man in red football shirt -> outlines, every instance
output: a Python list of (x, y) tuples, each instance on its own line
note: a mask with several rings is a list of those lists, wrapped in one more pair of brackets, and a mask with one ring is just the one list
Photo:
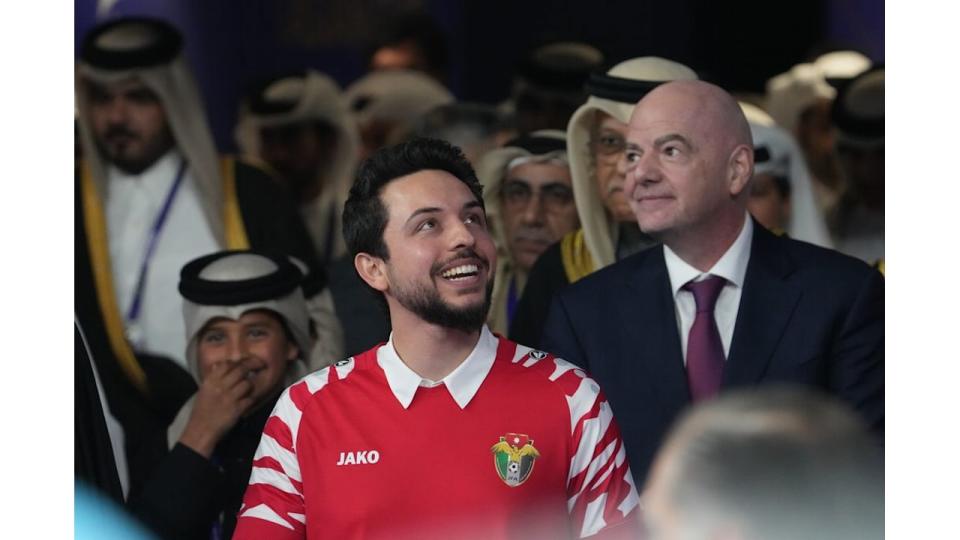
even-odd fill
[(306, 377), (283, 393), (264, 430), (233, 538), (605, 538), (633, 538), (639, 534), (638, 500), (618, 428), (598, 384), (570, 363), (492, 334), (485, 325), (496, 264), (496, 251), (487, 227), (481, 189), (473, 170), (459, 150), (440, 140), (417, 139), (376, 153), (362, 165), (343, 212), (345, 238), (360, 277), (386, 300), (393, 330), (388, 342)]

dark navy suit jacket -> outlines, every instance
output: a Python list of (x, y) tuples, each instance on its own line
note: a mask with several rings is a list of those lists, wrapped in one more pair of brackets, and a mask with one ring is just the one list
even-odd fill
[[(842, 399), (857, 409), (882, 442), (884, 425), (884, 282), (880, 273), (863, 262), (836, 252), (772, 234), (754, 221), (754, 238), (721, 390), (775, 382), (799, 383), (816, 387)], [(673, 421), (691, 401), (686, 381), (675, 309), (662, 246), (644, 251), (597, 272), (564, 289), (553, 301), (540, 347), (586, 369), (602, 385), (617, 419), (638, 489), (642, 489), (652, 459)]]

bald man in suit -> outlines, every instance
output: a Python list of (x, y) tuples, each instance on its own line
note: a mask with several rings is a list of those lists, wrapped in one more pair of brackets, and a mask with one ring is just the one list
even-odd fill
[(884, 419), (884, 286), (881, 274), (858, 260), (805, 243), (773, 235), (752, 219), (745, 208), (754, 165), (750, 129), (736, 101), (722, 89), (701, 81), (676, 81), (658, 87), (639, 101), (630, 120), (624, 163), (627, 174), (625, 189), (641, 229), (662, 243), (581, 280), (554, 298), (541, 346), (587, 369), (604, 388), (619, 422), (637, 485), (643, 485), (649, 465), (669, 426), (686, 406), (732, 388), (775, 382), (793, 382), (820, 388), (850, 403), (882, 439)]

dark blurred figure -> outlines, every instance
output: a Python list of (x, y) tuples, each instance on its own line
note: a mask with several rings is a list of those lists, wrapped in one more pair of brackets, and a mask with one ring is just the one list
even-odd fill
[(441, 84), (421, 72), (397, 69), (372, 72), (351, 84), (344, 92), (361, 138), (361, 144), (358, 160), (364, 159), (383, 146), (396, 143), (408, 137), (417, 121), (425, 114), (437, 107), (454, 102), (454, 96)]
[(75, 479), (77, 483), (84, 482), (118, 504), (123, 504), (129, 485), (129, 477), (123, 447), (123, 430), (107, 407), (105, 394), (79, 324), (75, 320), (74, 415), (74, 431), (75, 445), (74, 449)]
[(353, 179), (359, 143), (359, 137), (347, 104), (337, 83), (328, 76), (312, 70), (276, 77), (256, 87), (243, 104), (234, 136), (245, 154), (263, 161), (277, 172), (280, 179), (284, 181), (295, 198), (308, 231), (311, 235), (322, 265), (345, 253), (340, 225), (340, 213)]
[(379, 38), (370, 48), (368, 66), (370, 71), (398, 69), (420, 71), (432, 77), (445, 86), (448, 82), (449, 56), (447, 38), (443, 30), (428, 13), (421, 11), (411, 11), (398, 14), (388, 14), (382, 18), (383, 22), (381, 28), (375, 33)]
[(804, 153), (813, 176), (817, 202), (823, 212), (828, 212), (836, 203), (843, 190), (843, 179), (840, 172), (834, 145), (835, 131), (830, 120), (830, 108), (836, 95), (838, 86), (870, 67), (870, 59), (855, 51), (835, 51), (819, 56), (814, 62), (797, 64), (789, 70), (770, 79), (766, 86), (766, 108), (779, 126), (794, 136)]
[(472, 165), (476, 166), (482, 156), (489, 151), (500, 146), (513, 135), (513, 130), (509, 127), (507, 119), (493, 106), (479, 103), (465, 102), (457, 102), (439, 106), (431, 110), (417, 120), (411, 128), (411, 135), (441, 139), (461, 148), (465, 155)]
[[(165, 447), (164, 431), (173, 416), (196, 386), (184, 368), (185, 339), (177, 323), (181, 307), (173, 294), (181, 266), (196, 256), (221, 249), (254, 246), (294, 255), (314, 268), (316, 263), (312, 244), (289, 199), (277, 183), (260, 169), (217, 153), (194, 80), (183, 57), (181, 33), (164, 21), (146, 18), (113, 19), (92, 29), (84, 40), (76, 69), (76, 99), (84, 160), (76, 177), (75, 242), (75, 309), (99, 373), (110, 409), (125, 429), (132, 495)], [(323, 285), (322, 276), (317, 275), (316, 287)]]
[(860, 75), (841, 88), (831, 111), (831, 118), (837, 130), (836, 149), (845, 183), (845, 190), (832, 213), (829, 221), (838, 250), (871, 263), (884, 258), (885, 164), (884, 141), (884, 87), (885, 71), (882, 65)]
[(651, 540), (675, 539), (702, 540), (721, 538), (729, 540), (835, 540), (878, 539), (884, 536), (884, 496), (882, 455), (860, 419), (841, 402), (811, 390), (776, 386), (730, 393), (696, 406), (678, 421), (658, 455), (643, 497), (644, 514)]
[(832, 247), (832, 242), (822, 213), (816, 203), (810, 173), (802, 152), (791, 135), (774, 124), (770, 117), (758, 109), (750, 110), (742, 101), (741, 106), (749, 122), (755, 151), (754, 173), (747, 202), (748, 211), (761, 225), (778, 234), (787, 234), (792, 238), (812, 243), (824, 247)]
[(588, 44), (575, 42), (560, 42), (544, 45), (534, 50), (522, 60), (515, 78), (508, 107), (512, 106), (517, 131), (522, 134), (544, 129), (565, 130), (572, 114), (588, 97), (583, 87), (590, 73), (599, 70), (604, 62), (604, 55), (596, 48)]

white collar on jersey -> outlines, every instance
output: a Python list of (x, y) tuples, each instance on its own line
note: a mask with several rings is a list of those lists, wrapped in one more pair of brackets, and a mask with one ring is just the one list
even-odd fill
[(392, 332), (388, 342), (377, 351), (377, 361), (383, 371), (392, 392), (403, 407), (408, 408), (420, 386), (431, 386), (442, 383), (460, 408), (464, 409), (473, 398), (492, 367), (495, 359), (499, 341), (484, 324), (475, 348), (457, 368), (437, 383), (425, 379), (409, 368), (399, 357), (393, 345)]

